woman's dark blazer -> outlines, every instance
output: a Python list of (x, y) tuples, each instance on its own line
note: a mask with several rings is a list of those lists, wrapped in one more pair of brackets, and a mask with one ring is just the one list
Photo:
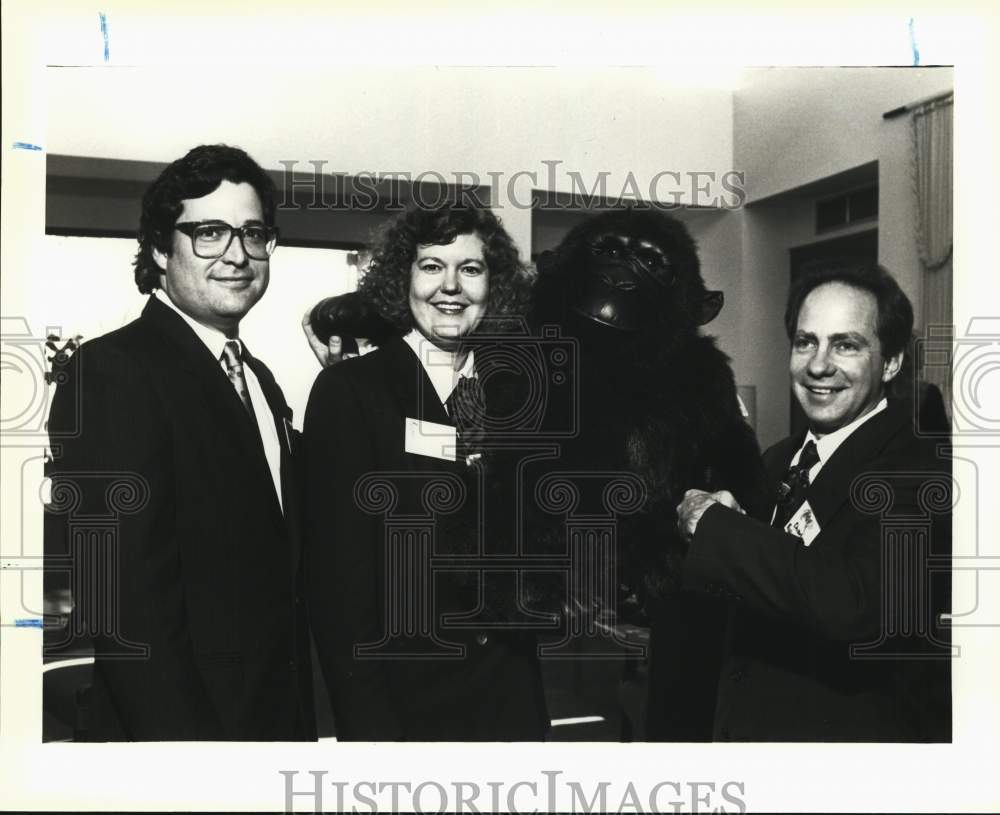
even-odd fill
[[(524, 632), (443, 626), (442, 614), (474, 610), (477, 598), (468, 576), (428, 569), (426, 555), (432, 546), (435, 555), (470, 551), (472, 540), (455, 540), (455, 524), (445, 533), (431, 506), (436, 500), (423, 489), (433, 478), (469, 491), (462, 512), (475, 507), (475, 482), (465, 464), (404, 452), (405, 419), (452, 424), (416, 354), (397, 337), (368, 355), (343, 362), (322, 371), (313, 386), (305, 418), (306, 542), (305, 562), (312, 627), (333, 710), (339, 740), (401, 740), (510, 741), (543, 739), (548, 725), (534, 635)], [(402, 623), (403, 628), (388, 637), (387, 622), (400, 619), (401, 585), (413, 575), (417, 568), (423, 599), (417, 613)], [(402, 534), (391, 565), (387, 566), (387, 535)], [(358, 647), (382, 642), (365, 655)], [(387, 504), (379, 502), (391, 493), (395, 497)], [(434, 534), (430, 545), (420, 534)], [(424, 626), (428, 636), (415, 636)]]

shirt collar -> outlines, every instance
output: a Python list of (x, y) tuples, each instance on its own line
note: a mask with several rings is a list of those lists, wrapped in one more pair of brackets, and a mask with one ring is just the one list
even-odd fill
[(849, 436), (863, 424), (882, 411), (887, 407), (887, 398), (883, 397), (874, 409), (835, 431), (818, 438), (811, 430), (807, 432), (803, 447), (810, 441), (815, 441), (820, 463), (826, 462)]
[(446, 403), (460, 377), (477, 378), (474, 362), (474, 351), (470, 350), (462, 369), (456, 372), (453, 368), (453, 354), (438, 348), (415, 329), (411, 329), (402, 339), (413, 350), (428, 376), (442, 405)]
[[(225, 343), (230, 340), (219, 330), (202, 324), (177, 307), (166, 293), (161, 289), (156, 289), (153, 294), (158, 300), (176, 312), (191, 328), (202, 341), (217, 360), (221, 360)], [(240, 345), (240, 351), (242, 355), (243, 348), (238, 338), (234, 340)]]

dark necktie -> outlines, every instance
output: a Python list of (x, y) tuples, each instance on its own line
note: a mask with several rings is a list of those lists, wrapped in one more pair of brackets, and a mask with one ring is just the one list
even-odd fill
[(478, 378), (462, 376), (446, 402), (446, 408), (458, 431), (457, 448), (457, 457), (461, 460), (470, 455), (481, 452), (485, 431), (486, 404), (484, 391)]
[(225, 362), (229, 379), (237, 394), (252, 420), (256, 423), (256, 417), (248, 389), (244, 371), (240, 344), (233, 339), (225, 343), (221, 359)]
[(803, 448), (797, 464), (790, 467), (780, 485), (775, 515), (771, 525), (777, 528), (783, 528), (799, 508), (805, 500), (807, 490), (809, 486), (809, 471), (819, 460), (818, 452), (814, 441), (810, 440)]

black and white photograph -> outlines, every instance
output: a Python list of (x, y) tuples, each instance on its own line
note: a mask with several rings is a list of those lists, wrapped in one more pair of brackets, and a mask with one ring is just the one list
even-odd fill
[(988, 787), (998, 710), (992, 681), (1000, 616), (990, 505), (998, 328), (990, 294), (995, 77), (986, 37), (993, 21), (894, 14), (881, 18), (696, 18), (645, 9), (587, 17), (481, 11), (473, 15), (304, 7), (300, 11), (179, 7), (173, 11), (69, 9), (45, 24), (5, 7), (2, 362), (3, 570), (0, 574), (0, 807), (16, 809), (518, 812), (981, 811), (999, 803)]

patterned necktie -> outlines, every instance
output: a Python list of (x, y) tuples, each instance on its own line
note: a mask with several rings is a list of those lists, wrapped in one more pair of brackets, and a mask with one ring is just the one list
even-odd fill
[(809, 486), (809, 471), (819, 460), (818, 452), (814, 441), (810, 440), (803, 448), (797, 464), (790, 467), (779, 487), (779, 494), (772, 526), (781, 529), (786, 525), (805, 500), (807, 490)]
[(482, 444), (485, 434), (485, 425), (486, 407), (484, 391), (478, 378), (462, 376), (446, 402), (447, 410), (458, 431), (458, 444), (457, 455), (460, 460), (470, 455), (481, 452)]
[(252, 420), (256, 423), (256, 417), (248, 389), (244, 371), (240, 344), (233, 339), (225, 343), (222, 355), (222, 359), (226, 365), (228, 377), (242, 403)]

